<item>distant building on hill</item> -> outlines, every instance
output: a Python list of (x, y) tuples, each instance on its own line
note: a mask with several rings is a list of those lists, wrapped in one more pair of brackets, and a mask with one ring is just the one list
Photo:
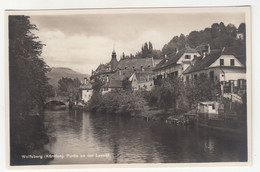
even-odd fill
[(240, 32), (239, 31), (236, 35), (236, 39), (239, 40), (244, 40), (244, 33)]

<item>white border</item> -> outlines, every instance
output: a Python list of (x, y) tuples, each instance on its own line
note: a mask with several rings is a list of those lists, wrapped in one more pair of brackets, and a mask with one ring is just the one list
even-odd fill
[[(25, 0), (21, 1), (17, 0), (11, 0), (7, 1), (1, 2), (0, 6), (2, 11), (2, 16), (4, 9), (57, 9), (64, 8), (62, 9), (75, 8), (102, 8), (135, 7), (173, 7), (180, 6), (178, 7), (189, 6), (229, 6), (248, 5), (252, 5), (252, 56), (252, 69), (253, 73), (252, 77), (253, 81), (252, 90), (254, 95), (252, 97), (254, 104), (252, 104), (253, 110), (253, 115), (252, 117), (253, 121), (252, 125), (253, 125), (253, 167), (220, 167), (214, 168), (210, 167), (206, 168), (199, 168), (195, 167), (191, 168), (181, 168), (182, 171), (217, 171), (224, 170), (249, 171), (259, 171), (259, 148), (255, 145), (259, 145), (259, 134), (255, 134), (255, 131), (258, 129), (257, 124), (260, 118), (257, 116), (258, 112), (256, 108), (257, 99), (257, 95), (259, 95), (259, 89), (260, 81), (257, 77), (257, 73), (258, 73), (256, 64), (260, 64), (259, 58), (260, 57), (257, 51), (257, 44), (259, 47), (259, 42), (256, 38), (260, 39), (259, 34), (259, 23), (257, 18), (259, 17), (259, 5), (258, 1), (229, 0), (228, 2), (222, 0), (218, 1), (210, 2), (210, 1), (206, 3), (202, 0), (198, 1), (193, 0), (185, 1), (185, 2), (178, 0), (174, 1), (163, 1), (151, 0), (147, 1), (129, 0), (123, 2), (119, 2), (119, 0), (88, 1), (84, 1), (74, 0), (75, 1), (57, 0), (53, 1), (49, 0), (42, 0), (38, 1), (34, 0)], [(5, 123), (4, 112), (4, 92), (1, 92), (5, 89), (1, 89), (0, 97), (2, 98), (0, 103), (1, 111), (0, 126), (4, 128), (0, 130), (0, 138), (5, 138), (5, 134), (4, 127)], [(4, 17), (2, 17), (1, 24), (1, 45), (1, 54), (4, 55), (4, 27)], [(1, 143), (1, 160), (0, 158), (1, 169), (5, 170), (5, 147)], [(98, 169), (101, 170), (112, 171), (123, 170), (119, 168), (115, 169)], [(136, 169), (125, 169), (122, 171), (143, 170), (148, 170), (142, 168)], [(178, 168), (165, 168), (159, 170), (181, 170)], [(1, 58), (2, 69), (4, 69), (4, 59), (6, 58)], [(6, 80), (4, 78), (5, 74), (1, 72), (2, 80)], [(150, 169), (149, 170), (154, 171), (159, 169)], [(97, 171), (96, 169), (91, 169), (91, 171)]]

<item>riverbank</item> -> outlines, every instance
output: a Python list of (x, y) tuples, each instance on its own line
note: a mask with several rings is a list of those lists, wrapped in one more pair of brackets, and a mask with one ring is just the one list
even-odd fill
[(26, 165), (47, 164), (50, 159), (39, 158), (46, 154), (51, 154), (49, 151), (44, 148), (44, 144), (45, 145), (49, 143), (49, 137), (46, 129), (43, 122), (43, 117), (38, 115), (31, 116), (27, 115), (28, 116), (18, 116), (17, 119), (11, 121), (11, 126), (13, 127), (10, 132), (10, 152), (11, 158), (10, 165)]

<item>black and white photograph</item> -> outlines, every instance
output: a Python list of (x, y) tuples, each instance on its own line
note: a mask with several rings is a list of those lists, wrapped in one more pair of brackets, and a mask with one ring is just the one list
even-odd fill
[(226, 164), (249, 165), (251, 160), (251, 62), (250, 31), (251, 27), (249, 6), (234, 7), (161, 8), (90, 9), (73, 10), (6, 11), (8, 55), (8, 95), (9, 104), (8, 111), (9, 167), (22, 166), (88, 165), (129, 164), (161, 165), (168, 164)]

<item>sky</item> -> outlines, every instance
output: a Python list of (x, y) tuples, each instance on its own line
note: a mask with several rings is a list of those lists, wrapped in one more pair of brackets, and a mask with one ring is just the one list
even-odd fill
[(129, 12), (121, 13), (116, 12), (100, 13), (74, 14), (70, 12), (70, 14), (35, 14), (30, 15), (31, 23), (36, 25), (39, 30), (35, 32), (41, 42), (47, 45), (43, 47), (42, 57), (50, 67), (67, 67), (84, 74), (91, 74), (91, 70), (95, 70), (99, 64), (109, 62), (114, 48), (116, 52), (118, 61), (123, 52), (127, 55), (136, 53), (141, 50), (141, 46), (146, 42), (150, 41), (153, 45), (153, 49), (160, 49), (171, 40), (175, 36), (182, 34), (186, 35), (195, 30), (199, 31), (216, 23), (224, 22), (225, 25), (231, 23), (238, 27), (240, 23), (245, 22), (245, 17), (244, 13), (238, 10), (216, 10), (210, 9), (197, 11), (191, 10), (184, 12), (178, 10), (175, 13), (173, 8), (173, 12), (166, 12), (163, 10), (160, 12), (146, 11), (144, 14), (141, 10), (133, 13)]

